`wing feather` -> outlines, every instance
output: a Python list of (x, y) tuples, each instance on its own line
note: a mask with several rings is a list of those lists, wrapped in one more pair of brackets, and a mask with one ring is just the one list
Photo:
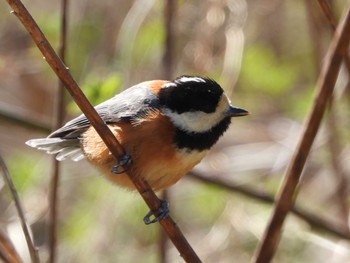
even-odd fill
[[(157, 97), (145, 84), (141, 83), (130, 88), (118, 94), (112, 98), (96, 106), (95, 108), (100, 117), (107, 123), (114, 123), (129, 122), (134, 120), (151, 110), (158, 109), (159, 107), (159, 102)], [(60, 138), (69, 139), (78, 138), (86, 129), (90, 127), (90, 122), (83, 114), (68, 122), (61, 128), (55, 131), (47, 137), (52, 138)]]
[[(157, 96), (151, 91), (145, 83), (141, 83), (130, 88), (108, 100), (96, 106), (95, 108), (102, 120), (108, 123), (134, 122), (141, 118), (146, 116), (147, 113), (159, 109), (159, 102)], [(26, 142), (26, 144), (37, 149), (44, 150), (48, 153), (53, 154), (57, 154), (56, 159), (60, 161), (70, 158), (74, 161), (78, 161), (84, 158), (80, 143), (80, 135), (90, 127), (90, 122), (83, 114), (68, 122), (61, 128), (55, 131), (46, 138), (40, 139), (33, 139)]]

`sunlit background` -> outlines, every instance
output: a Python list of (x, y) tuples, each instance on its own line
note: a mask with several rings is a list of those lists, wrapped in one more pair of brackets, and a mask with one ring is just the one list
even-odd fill
[[(235, 185), (234, 189), (207, 183), (188, 176), (169, 189), (170, 212), (203, 262), (249, 262), (267, 224), (273, 206), (257, 193), (265, 193), (272, 198), (277, 191), (286, 168), (300, 136), (304, 120), (310, 108), (317, 78), (331, 40), (333, 32), (317, 1), (248, 0), (177, 1), (173, 21), (173, 77), (186, 74), (211, 77), (221, 84), (235, 105), (248, 109), (252, 115), (234, 120), (231, 127), (203, 162), (195, 168), (195, 173)], [(24, 206), (42, 262), (48, 261), (47, 229), (49, 185), (52, 169), (52, 157), (28, 147), (23, 143), (29, 139), (47, 136), (54, 122), (57, 87), (57, 79), (28, 35), (5, 1), (0, 1), (0, 151), (7, 164)], [(163, 55), (165, 48), (164, 1), (148, 0), (122, 1), (97, 1), (75, 0), (69, 3), (69, 28), (66, 64), (91, 102), (95, 105), (138, 82), (154, 79), (163, 79), (165, 75)], [(77, 163), (63, 161), (59, 189), (58, 247), (57, 262), (160, 262), (160, 229), (158, 225), (145, 226), (141, 220), (149, 210), (137, 194), (120, 189), (104, 179), (84, 160)], [(329, 230), (334, 226), (348, 231), (350, 156), (349, 132), (350, 128), (348, 71), (344, 68), (339, 75), (331, 113), (326, 116), (308, 160), (298, 192), (296, 206), (304, 212), (302, 217), (289, 214), (274, 262), (288, 263), (297, 262), (350, 262), (350, 239)], [(30, 261), (13, 201), (2, 179), (0, 179), (0, 230), (9, 237), (26, 263)], [(36, 1), (24, 1), (28, 9), (54, 47), (58, 46), (59, 35), (60, 1)], [(65, 121), (81, 113), (67, 94)], [(177, 251), (169, 241), (166, 246), (168, 262), (183, 262)], [(332, 1), (332, 8), (338, 21), (346, 8), (347, 0)], [(307, 220), (313, 217), (324, 225)], [(241, 188), (252, 190), (243, 194)]]

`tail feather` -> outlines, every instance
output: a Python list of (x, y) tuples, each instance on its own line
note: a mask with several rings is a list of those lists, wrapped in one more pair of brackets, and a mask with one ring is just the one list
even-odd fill
[(80, 161), (81, 160), (85, 157), (82, 151), (80, 150), (75, 153), (70, 153), (72, 154), (68, 157), (72, 158), (70, 159), (76, 162)]
[(52, 146), (47, 149), (41, 148), (37, 148), (41, 150), (46, 150), (48, 154), (56, 154), (62, 151), (62, 147), (59, 145), (54, 145)]
[(27, 141), (26, 144), (31, 147), (41, 149), (48, 148), (53, 145), (63, 142), (64, 140), (60, 138), (42, 138), (40, 139), (32, 139)]
[(75, 147), (68, 147), (64, 148), (57, 154), (56, 159), (59, 161), (65, 160), (68, 157), (72, 157), (70, 156), (77, 154), (75, 153), (81, 152), (81, 150)]
[(83, 152), (80, 147), (80, 143), (78, 138), (71, 139), (53, 138), (44, 138), (40, 139), (33, 139), (26, 142), (27, 145), (31, 147), (46, 151), (49, 154), (57, 154), (56, 158), (59, 162), (66, 159), (69, 158), (74, 161), (78, 161), (84, 158)]

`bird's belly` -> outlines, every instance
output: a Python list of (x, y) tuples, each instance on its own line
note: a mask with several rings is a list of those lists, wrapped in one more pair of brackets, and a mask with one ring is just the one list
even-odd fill
[(205, 155), (206, 155), (207, 151), (196, 151), (186, 152), (185, 150), (181, 150), (176, 153), (174, 160), (165, 161), (161, 163), (156, 163), (152, 165), (145, 176), (145, 178), (154, 190), (159, 190), (164, 189), (174, 184), (181, 178), (187, 174), (192, 168), (202, 160)]
[[(173, 159), (162, 160), (161, 158), (156, 158), (152, 161), (146, 166), (144, 164), (142, 170), (135, 169), (134, 165), (137, 167), (137, 163), (132, 164), (130, 168), (131, 174), (134, 176), (140, 177), (146, 180), (152, 188), (152, 189), (156, 191), (164, 189), (169, 187), (177, 182), (181, 178), (185, 175), (197, 164), (202, 160), (205, 155), (206, 155), (207, 151), (193, 151), (190, 153), (183, 151), (178, 151)], [(135, 188), (133, 184), (129, 178), (125, 173), (121, 174), (116, 174), (111, 171), (116, 162), (114, 161), (98, 167), (103, 171), (106, 178), (107, 178), (118, 185), (129, 189), (134, 190)]]
[[(110, 128), (124, 148), (132, 158), (132, 163), (129, 170), (132, 175), (146, 180), (154, 190), (160, 190), (168, 187), (172, 185), (189, 172), (195, 165), (199, 163), (206, 154), (207, 150), (202, 151), (181, 149), (176, 149), (173, 143), (173, 134), (164, 128), (167, 124), (164, 120), (161, 126), (160, 124), (156, 130), (151, 124), (145, 123), (138, 128), (139, 134), (133, 133), (132, 125), (124, 124), (109, 126)], [(89, 161), (100, 169), (106, 178), (123, 187), (130, 189), (136, 189), (126, 173), (118, 174), (111, 172), (113, 167), (117, 164), (117, 161), (94, 130), (91, 127), (84, 135), (82, 143), (85, 155)]]

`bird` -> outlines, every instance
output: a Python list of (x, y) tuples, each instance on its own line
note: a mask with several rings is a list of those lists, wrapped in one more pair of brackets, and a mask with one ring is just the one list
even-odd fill
[(133, 190), (136, 188), (127, 175), (128, 171), (120, 170), (122, 165), (131, 160), (130, 171), (133, 175), (145, 179), (154, 191), (165, 189), (174, 184), (202, 160), (228, 128), (232, 117), (244, 116), (249, 114), (247, 110), (233, 106), (221, 86), (211, 78), (205, 77), (183, 75), (172, 80), (156, 80), (146, 81), (135, 85), (96, 106), (96, 111), (112, 132), (126, 152), (124, 160), (116, 160), (84, 114), (80, 115), (68, 122), (62, 127), (51, 133), (47, 138), (31, 139), (25, 143), (30, 146), (45, 151), (50, 154), (55, 154), (58, 161), (68, 159), (79, 161), (85, 158), (92, 164), (100, 169), (105, 177), (121, 187)]

